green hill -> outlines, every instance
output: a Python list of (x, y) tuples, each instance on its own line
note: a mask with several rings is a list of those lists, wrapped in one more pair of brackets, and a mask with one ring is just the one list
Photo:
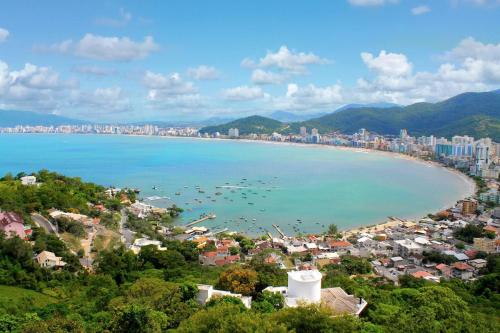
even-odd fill
[(279, 121), (265, 117), (257, 115), (239, 119), (222, 125), (205, 127), (200, 130), (201, 133), (205, 133), (212, 134), (218, 132), (222, 134), (227, 135), (230, 128), (238, 128), (240, 135), (247, 135), (252, 133), (261, 134), (271, 134), (274, 132), (283, 132), (288, 130), (288, 125)]
[(496, 141), (500, 140), (500, 93), (496, 92), (472, 93), (464, 93), (438, 103), (418, 103), (404, 107), (397, 107), (384, 109), (374, 108), (365, 108), (349, 109), (304, 122), (291, 124), (292, 131), (297, 133), (300, 126), (311, 128), (316, 127), (322, 133), (337, 131), (345, 133), (352, 133), (362, 128), (382, 134), (398, 134), (400, 129), (405, 128), (413, 135), (433, 135), (449, 137), (455, 135), (470, 135), (476, 137), (490, 137)]
[(52, 303), (56, 303), (58, 300), (55, 298), (32, 290), (11, 286), (0, 285), (0, 308), (8, 308), (25, 306), (38, 307), (43, 307), (47, 305)]
[(403, 107), (391, 107), (387, 108), (371, 107), (349, 108), (316, 118), (301, 122), (284, 123), (260, 116), (255, 116), (239, 119), (223, 125), (202, 128), (201, 132), (227, 134), (228, 128), (237, 127), (242, 135), (253, 133), (262, 134), (269, 134), (273, 132), (279, 132), (284, 134), (297, 133), (302, 125), (309, 129), (316, 128), (322, 133), (330, 133), (336, 131), (348, 134), (354, 133), (362, 128), (381, 134), (398, 134), (401, 128), (406, 128), (412, 136), (431, 135), (449, 137), (456, 135), (470, 135), (476, 138), (489, 137), (500, 143), (500, 91), (478, 93), (464, 93), (438, 103), (418, 103)]

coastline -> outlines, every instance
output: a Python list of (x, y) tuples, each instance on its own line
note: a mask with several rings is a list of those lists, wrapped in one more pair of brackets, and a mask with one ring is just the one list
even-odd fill
[[(354, 227), (349, 227), (341, 232), (346, 236), (361, 232), (367, 229), (372, 229), (376, 231), (384, 230), (387, 228), (395, 226), (404, 221), (409, 224), (411, 220), (416, 220), (430, 213), (435, 213), (442, 210), (448, 209), (455, 205), (456, 201), (471, 197), (475, 197), (476, 191), (476, 183), (472, 178), (457, 170), (443, 165), (435, 161), (430, 161), (424, 160), (411, 156), (400, 153), (394, 152), (362, 148), (306, 143), (269, 141), (263, 140), (241, 139), (217, 138), (209, 138), (182, 136), (159, 136), (132, 134), (92, 134), (90, 135), (126, 136), (136, 137), (172, 139), (185, 139), (204, 140), (212, 142), (236, 142), (275, 145), (293, 146), (311, 149), (331, 149), (341, 151), (348, 151), (360, 153), (377, 154), (393, 158), (397, 158), (421, 164), (430, 167), (434, 167), (441, 168), (455, 175), (465, 183), (465, 190), (460, 194), (459, 199), (451, 201), (439, 209), (433, 212), (423, 212), (421, 216), (401, 217), (401, 221), (386, 220), (384, 221), (374, 221), (371, 223)], [(65, 135), (89, 135), (88, 134), (69, 133)], [(45, 134), (43, 133), (18, 133), (21, 134)]]

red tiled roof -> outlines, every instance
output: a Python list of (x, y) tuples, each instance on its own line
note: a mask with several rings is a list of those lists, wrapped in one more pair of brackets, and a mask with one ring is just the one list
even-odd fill
[(461, 262), (457, 262), (453, 264), (453, 268), (460, 270), (472, 270), (473, 268), (469, 265), (465, 263)]
[(208, 251), (210, 252), (206, 252), (202, 253), (203, 256), (208, 257), (215, 257), (217, 256), (217, 252), (215, 251)]
[(425, 271), (418, 271), (413, 273), (412, 274), (410, 274), (416, 278), (424, 278), (430, 276), (431, 276), (433, 275)]
[(497, 233), (497, 228), (496, 228), (492, 226), (486, 226), (482, 229), (489, 232)]
[(330, 241), (330, 246), (333, 247), (349, 247), (353, 245), (350, 242), (346, 241), (332, 241), (331, 243)]
[(448, 266), (446, 264), (442, 263), (437, 265), (436, 264), (436, 269), (441, 270), (448, 268)]

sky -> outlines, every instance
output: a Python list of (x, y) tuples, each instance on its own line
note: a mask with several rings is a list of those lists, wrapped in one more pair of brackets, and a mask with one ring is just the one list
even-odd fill
[(229, 118), (282, 111), (306, 114), (333, 111), (344, 104), (386, 102), (406, 105), (422, 101), (436, 102), (466, 91), (486, 91), (500, 88), (500, 0), (301, 0), (127, 1), (15, 0), (2, 3), (0, 13), (0, 109), (41, 112), (101, 122), (124, 122), (158, 120), (200, 120), (214, 117)]

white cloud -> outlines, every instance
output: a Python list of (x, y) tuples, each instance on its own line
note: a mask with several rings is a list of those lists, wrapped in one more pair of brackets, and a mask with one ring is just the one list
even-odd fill
[(398, 2), (398, 0), (348, 0), (349, 3), (354, 6), (364, 6), (362, 7), (369, 6), (381, 6), (387, 4), (393, 4)]
[(77, 66), (73, 68), (74, 71), (81, 74), (96, 76), (101, 76), (99, 77), (107, 76), (115, 74), (116, 71), (112, 69), (105, 68), (97, 66), (90, 65), (88, 66)]
[(98, 88), (90, 92), (80, 91), (73, 91), (69, 99), (69, 102), (72, 107), (82, 110), (87, 114), (97, 114), (115, 112), (125, 112), (131, 110), (131, 103), (129, 98), (128, 98), (120, 87), (111, 87), (107, 88)]
[(273, 100), (274, 108), (278, 109), (295, 110), (328, 109), (343, 103), (342, 87), (338, 84), (322, 87), (318, 87), (313, 84), (310, 84), (302, 87), (294, 83), (290, 83), (287, 87), (287, 91), (284, 97), (278, 97)]
[(413, 73), (411, 64), (403, 54), (395, 54), (382, 51), (378, 57), (374, 57), (370, 54), (364, 52), (361, 56), (367, 67), (375, 73), (375, 77), (371, 79), (362, 78), (358, 80), (358, 88), (352, 91), (352, 99), (359, 102), (384, 101), (406, 104), (423, 101), (435, 102), (468, 91), (482, 91), (496, 89), (500, 83), (500, 44), (484, 44), (469, 37), (460, 42), (458, 46), (443, 56), (449, 61), (440, 65), (436, 72), (428, 72), (424, 71)]
[(41, 67), (28, 63), (20, 70), (10, 70), (8, 64), (0, 60), (0, 102), (4, 107), (46, 111), (53, 110), (59, 108), (64, 101), (67, 91), (78, 88), (78, 82), (75, 80), (65, 80), (61, 79), (58, 73), (47, 67)]
[(430, 7), (425, 5), (420, 5), (422, 6), (418, 6), (411, 9), (412, 14), (415, 15), (421, 15), (427, 13), (431, 11)]
[(8, 30), (5, 29), (0, 27), (0, 43), (1, 43), (5, 42), (8, 38), (10, 34)]
[(253, 87), (245, 86), (241, 86), (237, 87), (231, 88), (223, 90), (223, 95), (227, 100), (236, 101), (247, 101), (260, 99), (266, 96), (266, 95), (260, 87), (252, 86)]
[(127, 25), (132, 19), (132, 13), (125, 11), (122, 7), (119, 11), (119, 17), (117, 18), (100, 18), (96, 20), (96, 24), (114, 27), (122, 27)]
[(142, 42), (136, 42), (127, 37), (107, 37), (95, 35), (87, 33), (82, 39), (76, 42), (69, 40), (47, 46), (35, 46), (35, 50), (44, 51), (55, 52), (67, 54), (73, 54), (80, 57), (98, 60), (109, 61), (128, 61), (145, 58), (151, 53), (158, 50), (159, 46), (155, 43), (153, 37), (147, 35)]
[(183, 80), (179, 73), (173, 73), (168, 76), (161, 74), (148, 71), (143, 75), (143, 83), (146, 87), (150, 89), (150, 94), (157, 96), (164, 95), (179, 95), (192, 94), (196, 92), (196, 88), (194, 86), (192, 82), (187, 82)]
[(189, 68), (187, 72), (188, 76), (194, 79), (199, 80), (215, 80), (220, 78), (220, 73), (216, 68), (212, 66), (201, 65), (195, 68)]
[(270, 84), (279, 84), (284, 82), (288, 77), (286, 74), (271, 72), (273, 71), (267, 71), (260, 69), (256, 69), (252, 71), (251, 79), (252, 83), (259, 85)]
[(264, 68), (275, 67), (288, 72), (295, 73), (306, 73), (307, 71), (306, 66), (314, 64), (325, 64), (331, 62), (328, 60), (320, 57), (312, 53), (296, 52), (287, 48), (287, 46), (281, 46), (277, 52), (268, 51), (266, 55), (257, 62), (249, 58), (244, 58), (241, 64), (243, 67), (254, 68)]
[(400, 76), (410, 74), (412, 70), (412, 64), (408, 62), (407, 57), (403, 54), (392, 53), (388, 53), (383, 49), (376, 58), (370, 53), (365, 52), (361, 53), (361, 57), (363, 61), (371, 71), (372, 69), (381, 75), (396, 76)]

